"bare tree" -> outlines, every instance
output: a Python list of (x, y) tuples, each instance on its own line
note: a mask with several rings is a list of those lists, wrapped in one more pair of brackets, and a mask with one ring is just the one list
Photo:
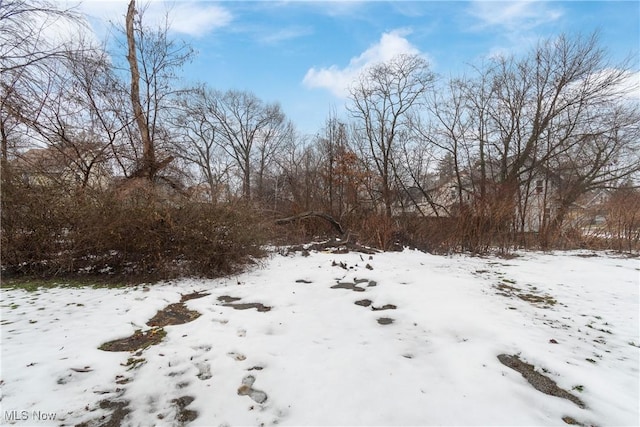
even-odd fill
[(126, 92), (111, 66), (106, 53), (98, 48), (68, 51), (66, 56), (57, 61), (57, 71), (48, 76), (48, 90), (41, 93), (42, 97), (37, 110), (32, 110), (30, 114), (23, 115), (22, 121), (35, 131), (40, 138), (51, 149), (57, 151), (57, 156), (65, 159), (65, 163), (77, 173), (79, 183), (82, 188), (88, 187), (90, 179), (100, 176), (104, 178), (111, 175), (110, 167), (107, 163), (113, 159), (121, 163), (121, 141), (130, 122), (124, 120), (120, 112), (123, 106), (123, 96)]
[[(525, 218), (530, 215), (534, 200), (544, 197), (543, 235), (549, 236), (557, 233), (571, 204), (586, 192), (604, 186), (635, 173), (638, 169), (636, 129), (638, 118), (637, 108), (627, 101), (625, 84), (629, 74), (627, 63), (611, 64), (595, 33), (591, 36), (561, 37), (543, 41), (522, 57), (494, 58), (481, 68), (476, 68), (476, 77), (451, 81), (447, 96), (434, 98), (429, 107), (431, 121), (422, 127), (421, 138), (451, 154), (455, 170), (467, 174), (469, 191), (473, 191), (474, 213), (494, 231), (523, 231), (527, 230)], [(459, 190), (465, 184), (458, 178)]]
[(194, 90), (184, 91), (178, 96), (175, 112), (169, 119), (174, 135), (173, 148), (178, 155), (189, 163), (197, 166), (208, 188), (210, 200), (215, 202), (219, 197), (220, 190), (228, 181), (233, 166), (232, 160), (223, 147), (226, 142), (222, 130), (215, 117), (209, 112), (215, 102), (215, 93), (205, 87), (201, 87)]
[(208, 112), (216, 121), (224, 140), (223, 147), (232, 158), (241, 172), (242, 180), (242, 193), (245, 200), (250, 200), (252, 195), (251, 177), (253, 169), (252, 160), (257, 151), (259, 152), (258, 165), (259, 171), (272, 156), (276, 149), (293, 129), (278, 104), (269, 104), (265, 103), (252, 93), (231, 90), (224, 93), (218, 93), (212, 96), (212, 101), (209, 106)]
[(545, 224), (543, 236), (544, 241), (547, 245), (551, 238), (558, 233), (564, 222), (569, 209), (580, 197), (593, 190), (607, 188), (615, 188), (622, 183), (636, 176), (640, 169), (640, 110), (637, 105), (618, 103), (606, 108), (602, 105), (591, 108), (589, 119), (576, 124), (573, 134), (563, 147), (558, 149), (550, 156), (546, 164), (549, 168), (549, 174), (556, 184), (554, 214)]
[(58, 24), (63, 25), (74, 25), (76, 30), (81, 31), (84, 24), (83, 17), (72, 8), (61, 9), (57, 3), (44, 0), (1, 0), (0, 5), (0, 71), (4, 76), (4, 72), (23, 70), (42, 64), (47, 60), (61, 56), (67, 51), (70, 40), (63, 37), (55, 37), (55, 34), (47, 33), (47, 29)]
[(170, 96), (175, 90), (170, 86), (175, 77), (175, 70), (181, 67), (193, 54), (192, 48), (168, 39), (168, 23), (163, 27), (154, 30), (144, 26), (142, 11), (136, 9), (136, 0), (130, 0), (125, 21), (125, 32), (127, 39), (127, 61), (131, 77), (130, 90), (131, 105), (142, 148), (142, 155), (136, 170), (132, 175), (143, 177), (153, 181), (157, 173), (172, 161), (171, 155), (158, 160), (157, 145), (163, 133), (160, 123), (161, 114), (166, 108)]
[[(49, 66), (58, 58), (64, 57), (71, 47), (71, 38), (57, 37), (46, 29), (56, 25), (74, 28), (78, 32), (83, 32), (84, 22), (80, 15), (72, 9), (62, 9), (54, 2), (31, 0), (1, 0), (0, 5), (0, 147), (2, 161), (6, 163), (11, 141), (19, 140), (22, 133), (19, 118), (25, 105), (25, 100), (30, 96), (29, 92), (40, 79), (49, 73)], [(76, 50), (81, 48), (76, 46)]]
[(273, 191), (272, 178), (278, 173), (275, 169), (278, 163), (278, 159), (283, 156), (283, 151), (286, 147), (296, 143), (297, 135), (293, 122), (287, 121), (284, 123), (265, 129), (255, 143), (256, 148), (253, 162), (255, 174), (255, 195), (264, 202), (268, 202)]
[[(490, 143), (490, 154), (499, 166), (495, 178), (500, 183), (505, 200), (514, 199), (521, 205), (528, 200), (521, 193), (542, 170), (554, 175), (560, 200), (555, 217), (546, 221), (553, 226), (547, 230), (547, 237), (557, 232), (568, 208), (582, 193), (616, 179), (623, 178), (637, 169), (634, 153), (634, 140), (623, 136), (637, 133), (631, 127), (638, 114), (624, 106), (625, 82), (628, 77), (627, 64), (611, 64), (604, 49), (600, 46), (597, 33), (587, 37), (560, 37), (542, 42), (528, 55), (521, 59), (501, 59), (490, 73), (495, 90), (490, 107), (490, 125), (494, 130)], [(566, 190), (569, 181), (575, 183), (571, 191)], [(625, 164), (624, 168), (612, 166), (621, 162)]]
[(380, 180), (381, 201), (387, 217), (391, 217), (392, 212), (394, 175), (393, 166), (395, 151), (402, 135), (408, 135), (410, 122), (408, 118), (411, 112), (424, 104), (424, 97), (431, 87), (434, 78), (425, 59), (417, 55), (403, 55), (398, 56), (387, 62), (376, 65), (366, 70), (360, 77), (359, 81), (350, 90), (350, 104), (348, 108), (355, 120), (356, 132), (367, 147), (367, 152)]
[(344, 208), (343, 204), (344, 196), (344, 183), (339, 170), (339, 164), (341, 155), (348, 147), (348, 129), (346, 123), (338, 119), (334, 110), (326, 119), (324, 127), (316, 137), (314, 143), (316, 146), (322, 162), (322, 169), (321, 174), (323, 182), (323, 192), (325, 196), (323, 199), (323, 205), (328, 207), (327, 212), (333, 215), (341, 216)]

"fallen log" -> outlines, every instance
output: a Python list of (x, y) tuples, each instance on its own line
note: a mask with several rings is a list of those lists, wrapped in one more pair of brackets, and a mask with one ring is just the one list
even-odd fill
[(331, 224), (334, 229), (341, 235), (345, 235), (345, 232), (339, 222), (338, 222), (331, 216), (325, 213), (313, 211), (310, 211), (284, 218), (278, 219), (275, 222), (276, 225), (282, 225), (303, 219), (311, 217), (317, 217), (323, 219)]

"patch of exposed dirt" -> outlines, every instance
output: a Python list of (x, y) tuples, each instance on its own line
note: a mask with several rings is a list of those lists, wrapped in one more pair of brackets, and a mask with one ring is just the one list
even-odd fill
[(337, 281), (336, 285), (331, 286), (331, 289), (346, 289), (351, 290), (357, 292), (364, 292), (365, 289), (357, 285), (367, 284), (366, 287), (374, 287), (378, 285), (376, 281), (363, 278), (354, 278), (352, 282), (343, 282)]
[(163, 328), (153, 328), (145, 332), (138, 330), (134, 332), (134, 334), (128, 337), (107, 342), (101, 345), (98, 349), (105, 351), (134, 351), (147, 348), (148, 346), (159, 344), (166, 335), (166, 333)]
[(557, 300), (548, 294), (540, 294), (534, 286), (529, 293), (517, 287), (510, 285), (515, 282), (505, 279), (504, 282), (493, 286), (499, 290), (498, 295), (509, 297), (516, 297), (520, 299), (542, 308), (549, 308), (557, 303)]
[(259, 312), (266, 312), (270, 311), (273, 307), (263, 305), (262, 303), (237, 303), (234, 301), (238, 301), (242, 298), (231, 297), (229, 296), (221, 296), (217, 298), (222, 302), (226, 302), (222, 305), (225, 307), (231, 307), (237, 310), (255, 309)]
[(549, 307), (554, 305), (558, 302), (554, 298), (549, 295), (537, 295), (530, 293), (526, 293), (522, 294), (517, 294), (517, 297), (523, 300), (531, 303), (535, 305), (542, 305), (544, 309)]
[(394, 319), (385, 317), (380, 317), (382, 318), (378, 318), (377, 321), (380, 325), (388, 325), (393, 323), (394, 321)]
[[(145, 348), (160, 343), (167, 334), (162, 327), (187, 323), (202, 315), (196, 311), (189, 310), (184, 303), (189, 300), (201, 298), (210, 294), (198, 291), (182, 295), (180, 302), (172, 304), (157, 312), (155, 316), (146, 323), (153, 328), (146, 331), (137, 330), (129, 337), (106, 342), (98, 348), (104, 351), (134, 351), (141, 350), (134, 356), (140, 356)], [(94, 426), (107, 427), (119, 427), (129, 412), (129, 401), (113, 400), (104, 400), (100, 402), (100, 408), (113, 410), (111, 414), (100, 419), (81, 424), (75, 427), (90, 427)], [(198, 415), (197, 411), (185, 409), (195, 398), (189, 396), (183, 396), (171, 402), (177, 407), (176, 420), (180, 425), (184, 425), (196, 419)], [(133, 369), (146, 362), (144, 358), (130, 357), (123, 366)], [(126, 384), (131, 380), (120, 375), (116, 377), (116, 384)], [(204, 370), (197, 375), (201, 379), (210, 379), (210, 373)]]
[(195, 292), (188, 294), (182, 295), (180, 302), (185, 302), (189, 300), (201, 298), (209, 295), (211, 294), (200, 291), (195, 291)]
[(523, 361), (516, 355), (501, 354), (497, 356), (499, 361), (504, 365), (518, 372), (537, 390), (548, 395), (554, 396), (566, 399), (571, 401), (581, 408), (585, 408), (586, 406), (582, 400), (565, 390), (557, 386), (557, 384), (550, 378), (536, 371), (534, 366)]
[(364, 288), (358, 287), (356, 283), (343, 282), (339, 282), (335, 285), (330, 287), (332, 288), (330, 289), (346, 289), (351, 290), (357, 292), (364, 292), (365, 290)]
[(588, 425), (580, 422), (576, 420), (572, 417), (568, 416), (565, 416), (561, 418), (566, 424), (571, 425), (575, 425), (585, 427), (597, 427), (589, 423)]
[(147, 322), (147, 326), (158, 327), (162, 327), (170, 325), (177, 325), (187, 323), (193, 321), (201, 315), (198, 311), (189, 310), (183, 302), (176, 303), (171, 304), (156, 313), (153, 318)]
[(397, 309), (397, 306), (392, 304), (385, 304), (384, 306), (378, 307), (372, 306), (372, 310), (375, 311), (389, 310), (393, 310)]
[(184, 425), (195, 420), (198, 416), (198, 412), (194, 410), (186, 409), (195, 399), (194, 397), (190, 396), (183, 396), (174, 400), (170, 401), (177, 407), (176, 416), (176, 421)]
[(355, 304), (360, 306), (367, 307), (371, 306), (371, 309), (374, 311), (393, 310), (397, 309), (397, 306), (393, 304), (386, 304), (382, 306), (378, 307), (372, 306), (372, 301), (368, 299), (364, 299), (356, 301), (355, 300)]
[(74, 427), (120, 427), (125, 417), (131, 411), (128, 407), (129, 403), (128, 401), (118, 400), (103, 400), (99, 402), (100, 408), (112, 410), (111, 414), (103, 416), (100, 418), (78, 424)]

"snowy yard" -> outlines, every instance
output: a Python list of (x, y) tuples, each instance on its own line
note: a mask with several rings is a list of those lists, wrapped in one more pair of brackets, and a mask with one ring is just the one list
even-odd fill
[[(359, 254), (274, 254), (246, 274), (217, 280), (189, 280), (123, 289), (54, 288), (34, 291), (2, 289), (1, 423), (17, 425), (206, 425), (563, 425), (568, 422), (589, 425), (639, 425), (639, 305), (640, 261), (619, 256), (584, 252), (524, 253), (513, 259), (431, 255), (407, 249), (402, 253)], [(157, 312), (182, 300), (187, 308), (201, 314), (187, 323), (154, 329), (146, 324)], [(536, 374), (526, 373), (534, 382), (546, 377), (573, 398), (559, 397), (540, 392), (519, 372), (502, 363), (498, 356), (534, 365)], [(139, 351), (103, 351), (98, 347), (110, 341), (131, 336), (138, 329), (162, 340)]]

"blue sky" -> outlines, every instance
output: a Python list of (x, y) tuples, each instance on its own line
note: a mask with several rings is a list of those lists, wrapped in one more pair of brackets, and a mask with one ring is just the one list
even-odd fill
[[(565, 34), (600, 32), (602, 45), (608, 49), (614, 62), (633, 54), (632, 69), (639, 72), (640, 22), (640, 1), (390, 1), (264, 1), (197, 1), (149, 2), (145, 17), (152, 23), (168, 12), (172, 25), (172, 36), (190, 43), (199, 53), (185, 68), (183, 75), (188, 82), (204, 82), (216, 89), (238, 89), (252, 91), (267, 102), (280, 102), (285, 112), (302, 133), (312, 134), (318, 131), (332, 108), (341, 114), (345, 103), (346, 87), (362, 68), (398, 53), (415, 53), (424, 55), (430, 62), (433, 70), (443, 78), (469, 71), (468, 64), (479, 64), (483, 59), (496, 54), (516, 54), (526, 51), (540, 39)], [(90, 16), (91, 24), (99, 38), (103, 38), (107, 20), (124, 20), (127, 2), (86, 0), (79, 7)]]

